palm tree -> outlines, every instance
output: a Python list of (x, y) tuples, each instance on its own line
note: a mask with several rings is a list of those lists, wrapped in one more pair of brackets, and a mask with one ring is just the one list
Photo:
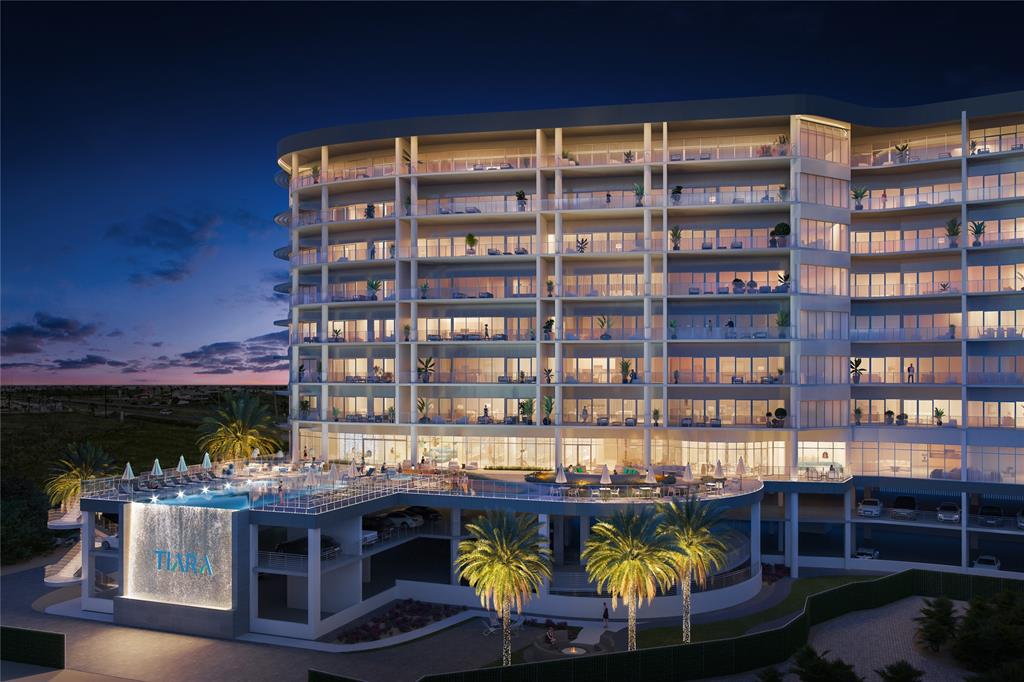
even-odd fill
[(706, 587), (708, 579), (716, 569), (725, 565), (727, 548), (724, 542), (713, 534), (713, 527), (720, 521), (720, 513), (713, 510), (707, 503), (701, 502), (693, 495), (684, 502), (674, 501), (660, 505), (661, 521), (661, 532), (670, 537), (676, 551), (675, 558), (683, 600), (683, 644), (691, 642), (692, 582), (700, 588)]
[(50, 498), (51, 504), (60, 506), (63, 512), (72, 506), (80, 498), (82, 480), (102, 476), (113, 472), (113, 463), (108, 452), (90, 442), (86, 441), (81, 443), (71, 443), (67, 445), (63, 458), (58, 461), (52, 470), (52, 475), (46, 482), (45, 489)]
[(659, 532), (660, 516), (653, 508), (647, 507), (638, 512), (618, 511), (610, 519), (594, 525), (581, 557), (585, 562), (589, 579), (596, 584), (598, 591), (610, 593), (614, 606), (620, 597), (628, 608), (628, 651), (636, 650), (636, 612), (639, 604), (653, 600), (659, 589), (666, 590), (673, 584), (676, 572), (676, 564), (671, 538)]
[(513, 605), (520, 614), (523, 606), (551, 575), (550, 551), (539, 536), (539, 527), (530, 516), (518, 516), (508, 511), (491, 511), (466, 526), (471, 539), (459, 542), (459, 554), (455, 564), (461, 578), (466, 580), (475, 590), (485, 608), (492, 608), (500, 614), (503, 630), (502, 662), (505, 667), (511, 664), (511, 632), (510, 613)]
[(226, 458), (232, 459), (248, 457), (255, 448), (267, 454), (279, 449), (279, 443), (273, 432), (273, 420), (266, 408), (255, 395), (238, 394), (226, 396), (226, 405), (212, 416), (205, 416), (198, 428), (201, 435), (197, 441), (200, 449), (208, 451), (218, 460)]

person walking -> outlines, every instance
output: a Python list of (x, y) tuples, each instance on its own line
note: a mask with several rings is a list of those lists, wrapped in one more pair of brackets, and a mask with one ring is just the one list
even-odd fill
[(607, 602), (604, 602), (603, 605), (603, 615), (602, 613), (603, 627), (604, 629), (608, 629), (609, 619), (609, 611), (607, 606)]

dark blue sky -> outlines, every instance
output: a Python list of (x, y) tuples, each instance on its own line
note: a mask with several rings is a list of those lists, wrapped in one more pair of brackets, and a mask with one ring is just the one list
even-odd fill
[(285, 264), (270, 255), (288, 236), (270, 218), (286, 206), (286, 195), (272, 183), (277, 139), (305, 129), (378, 118), (561, 106), (805, 92), (885, 107), (1022, 89), (1020, 46), (1009, 27), (1021, 25), (1020, 3), (697, 4), (631, 3), (285, 4), (23, 4), (4, 2), (2, 11), (2, 359), (7, 383), (284, 382), (283, 336), (271, 321), (285, 316), (286, 302), (269, 287), (285, 277)]

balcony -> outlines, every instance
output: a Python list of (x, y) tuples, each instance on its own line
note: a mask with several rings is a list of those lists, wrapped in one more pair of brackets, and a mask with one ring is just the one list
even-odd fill
[(1024, 374), (1013, 372), (982, 372), (968, 371), (967, 376), (968, 383), (974, 385), (991, 385), (995, 386), (1004, 385), (1013, 385), (1015, 386), (1024, 385)]
[(410, 169), (414, 174), (450, 173), (532, 169), (536, 167), (536, 155), (532, 153), (510, 153), (490, 154), (472, 151), (468, 152), (463, 151), (447, 155), (433, 154), (428, 157), (418, 161), (417, 165)]
[(728, 206), (744, 205), (773, 206), (788, 206), (794, 199), (792, 193), (784, 187), (772, 186), (768, 188), (753, 190), (740, 190), (722, 189), (713, 187), (697, 188), (684, 188), (680, 194), (671, 193), (664, 205), (668, 208), (678, 207), (711, 206), (723, 205)]
[(527, 332), (501, 331), (496, 330), (492, 332), (486, 328), (482, 331), (464, 329), (456, 332), (417, 330), (416, 340), (429, 343), (442, 342), (479, 342), (486, 341), (495, 342), (536, 341), (536, 332), (532, 331)]
[(327, 382), (332, 383), (355, 384), (393, 384), (395, 380), (394, 373), (389, 371), (385, 372), (355, 373), (350, 374), (342, 371), (329, 371), (327, 377)]
[(1006, 200), (1024, 197), (1024, 184), (1018, 183), (1014, 184), (1006, 184), (998, 186), (978, 187), (969, 187), (967, 194), (967, 200), (971, 202), (980, 202)]
[(773, 286), (766, 284), (759, 284), (755, 281), (752, 287), (749, 282), (741, 287), (737, 284), (729, 284), (721, 282), (669, 282), (667, 293), (671, 297), (710, 296), (715, 295), (726, 296), (737, 296), (770, 294), (783, 295), (797, 293), (790, 283)]
[(960, 384), (962, 376), (960, 372), (927, 372), (919, 371), (910, 376), (905, 370), (894, 372), (866, 372), (860, 376), (859, 380), (850, 382), (854, 385), (862, 384), (869, 385), (881, 384), (890, 385), (897, 384), (908, 385), (921, 384), (956, 385)]
[(669, 372), (669, 385), (683, 384), (714, 385), (787, 385), (792, 383), (793, 377), (791, 373), (785, 371), (721, 372), (700, 372), (673, 370)]
[(670, 324), (668, 341), (691, 340), (782, 340), (795, 338), (795, 328), (789, 327), (773, 327), (767, 328), (745, 327), (678, 327), (673, 329)]
[(606, 166), (623, 165), (642, 165), (648, 160), (643, 149), (643, 142), (638, 140), (632, 149), (610, 149), (596, 150), (564, 147), (561, 158), (551, 156), (546, 159), (546, 165), (556, 165), (563, 168), (576, 167)]
[(616, 209), (630, 209), (648, 207), (658, 207), (664, 196), (658, 190), (649, 195), (637, 195), (633, 190), (608, 190), (600, 191), (566, 193), (561, 198), (549, 197), (542, 201), (542, 209), (551, 211), (560, 210), (593, 210)]
[(548, 246), (549, 252), (570, 256), (581, 255), (600, 255), (641, 253), (649, 251), (663, 251), (666, 243), (661, 239), (645, 239), (642, 233), (624, 233), (618, 234), (590, 233), (585, 235), (563, 235), (562, 245)]
[(643, 327), (633, 327), (631, 328), (597, 328), (593, 329), (577, 328), (564, 331), (561, 336), (563, 341), (641, 341), (653, 338), (656, 336), (653, 332), (645, 335)]
[(1016, 419), (1014, 415), (1006, 415), (989, 414), (981, 416), (977, 415), (967, 417), (967, 426), (971, 428), (1007, 428), (1011, 429), (1024, 428), (1024, 419)]
[(739, 160), (789, 157), (797, 153), (796, 149), (788, 143), (786, 135), (749, 135), (745, 136), (708, 137), (686, 138), (679, 141), (670, 141), (667, 154), (659, 149), (654, 152), (654, 161), (659, 162), (665, 160), (671, 162)]
[(967, 291), (970, 294), (983, 293), (1017, 293), (1024, 292), (1024, 270), (1014, 278), (1006, 278), (982, 280), (969, 280)]
[(375, 245), (370, 246), (350, 244), (330, 244), (326, 253), (318, 249), (301, 250), (295, 255), (290, 258), (290, 265), (295, 266), (300, 266), (322, 264), (333, 264), (393, 260), (395, 251), (393, 242), (388, 242), (379, 247)]
[(531, 212), (535, 210), (535, 201), (530, 195), (523, 199), (519, 199), (514, 195), (483, 195), (479, 196), (464, 196), (423, 199), (417, 201), (415, 208), (415, 216), (499, 214)]
[(401, 257), (425, 259), (430, 258), (474, 258), (500, 256), (527, 256), (534, 252), (534, 238), (529, 236), (510, 236), (480, 236), (476, 247), (471, 249), (464, 246), (465, 237), (457, 237), (429, 240), (420, 240), (420, 244), (414, 247), (403, 247), (400, 251)]
[(903, 297), (953, 295), (959, 295), (961, 292), (959, 283), (940, 282), (942, 283), (905, 283), (858, 285), (851, 285), (850, 295), (854, 298)]
[(958, 327), (951, 325), (947, 327), (941, 327), (878, 329), (849, 329), (850, 340), (854, 342), (918, 341), (953, 340), (958, 339), (957, 332)]
[(908, 252), (959, 248), (957, 243), (951, 243), (948, 237), (917, 238), (881, 241), (877, 240), (865, 241), (857, 241), (855, 232), (851, 237), (852, 254), (860, 255), (900, 254)]
[(878, 211), (919, 208), (955, 204), (961, 202), (962, 192), (958, 189), (934, 192), (923, 192), (890, 196), (867, 196), (855, 202), (854, 211)]
[(338, 408), (332, 408), (330, 411), (330, 417), (321, 418), (319, 414), (315, 409), (308, 412), (301, 412), (298, 414), (306, 416), (292, 417), (305, 421), (328, 421), (350, 423), (363, 423), (384, 424), (395, 423), (393, 409), (389, 409), (385, 414), (371, 414), (363, 412), (345, 412)]
[(452, 412), (445, 414), (419, 414), (415, 423), (429, 425), (464, 425), (513, 426), (534, 426), (538, 424), (534, 419), (527, 420), (519, 416), (496, 414), (485, 411), (485, 413), (478, 416), (461, 412)]
[(958, 418), (948, 418), (944, 417), (941, 426), (937, 423), (935, 417), (930, 415), (892, 415), (874, 414), (862, 415), (858, 418), (856, 414), (851, 411), (849, 423), (853, 426), (894, 426), (901, 427), (905, 426), (923, 428), (960, 428)]
[[(906, 140), (891, 140), (882, 145), (876, 146), (866, 150), (862, 148), (851, 152), (851, 164), (855, 169), (860, 168), (885, 167), (937, 160), (960, 158), (963, 154), (961, 134), (957, 132)], [(906, 144), (908, 148), (902, 152), (896, 149), (896, 145)]]
[(967, 338), (974, 340), (1019, 340), (1024, 338), (1024, 327), (1006, 326), (1001, 327), (997, 326), (981, 325), (983, 326), (969, 326)]
[(323, 211), (309, 210), (300, 210), (297, 219), (293, 222), (289, 216), (286, 222), (293, 227), (300, 227), (330, 223), (354, 222), (393, 217), (395, 213), (394, 201), (378, 201), (367, 203), (353, 204), (342, 206), (335, 206)]
[(410, 383), (417, 383), (421, 385), (432, 384), (496, 384), (519, 385), (537, 385), (537, 376), (529, 375), (523, 370), (518, 373), (500, 374), (495, 372), (467, 371), (455, 371), (433, 371), (429, 376), (429, 380), (424, 381), (425, 375), (420, 372), (407, 373), (406, 380)]
[(417, 288), (400, 290), (399, 294), (400, 300), (422, 300), (503, 299), (519, 299), (536, 298), (536, 293), (533, 289), (534, 279), (527, 279), (517, 281), (493, 282), (486, 284), (478, 284), (462, 283), (451, 280), (432, 280), (420, 283)]
[(672, 241), (671, 251), (678, 252), (733, 250), (750, 249), (772, 249), (788, 247), (788, 240), (768, 236), (768, 229), (763, 229), (764, 236), (747, 236), (721, 237), (713, 235), (707, 235), (695, 237), (684, 234), (678, 242)]
[(575, 283), (563, 284), (560, 288), (560, 297), (593, 297), (610, 298), (633, 297), (643, 297), (647, 295), (660, 296), (663, 288), (659, 282), (646, 283), (642, 281), (634, 281), (611, 284)]
[(395, 295), (393, 291), (382, 291), (380, 294), (369, 292), (364, 285), (361, 287), (357, 287), (333, 289), (327, 292), (313, 291), (302, 291), (291, 296), (291, 306), (322, 303), (346, 303), (357, 302), (368, 303), (391, 302), (395, 300)]
[(328, 184), (336, 182), (354, 180), (385, 177), (396, 175), (396, 167), (393, 161), (366, 164), (349, 167), (329, 167), (315, 175), (311, 170), (304, 170), (292, 179), (290, 186), (292, 190), (322, 184)]
[(369, 335), (365, 331), (357, 332), (348, 332), (342, 329), (336, 329), (320, 337), (315, 330), (308, 333), (296, 334), (291, 335), (290, 339), (293, 344), (301, 343), (310, 344), (373, 343), (392, 343), (396, 340), (394, 333), (384, 333), (377, 335)]
[(649, 382), (644, 381), (644, 375), (642, 371), (637, 372), (631, 367), (624, 376), (620, 370), (584, 370), (576, 371), (568, 370), (563, 372), (560, 378), (561, 383), (565, 384), (634, 385), (641, 385)]
[(768, 428), (785, 428), (785, 419), (780, 420), (773, 417), (769, 422), (767, 416), (737, 415), (731, 415), (713, 416), (701, 413), (685, 412), (679, 412), (670, 409), (666, 422), (666, 426), (675, 426), (683, 428), (711, 428), (734, 427), (749, 428), (753, 427)]

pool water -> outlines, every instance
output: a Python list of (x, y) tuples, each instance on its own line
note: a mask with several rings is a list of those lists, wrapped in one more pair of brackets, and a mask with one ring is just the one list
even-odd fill
[(180, 506), (207, 507), (238, 510), (249, 508), (249, 496), (246, 492), (234, 493), (217, 492), (217, 493), (187, 495), (180, 497), (160, 498), (158, 503)]

